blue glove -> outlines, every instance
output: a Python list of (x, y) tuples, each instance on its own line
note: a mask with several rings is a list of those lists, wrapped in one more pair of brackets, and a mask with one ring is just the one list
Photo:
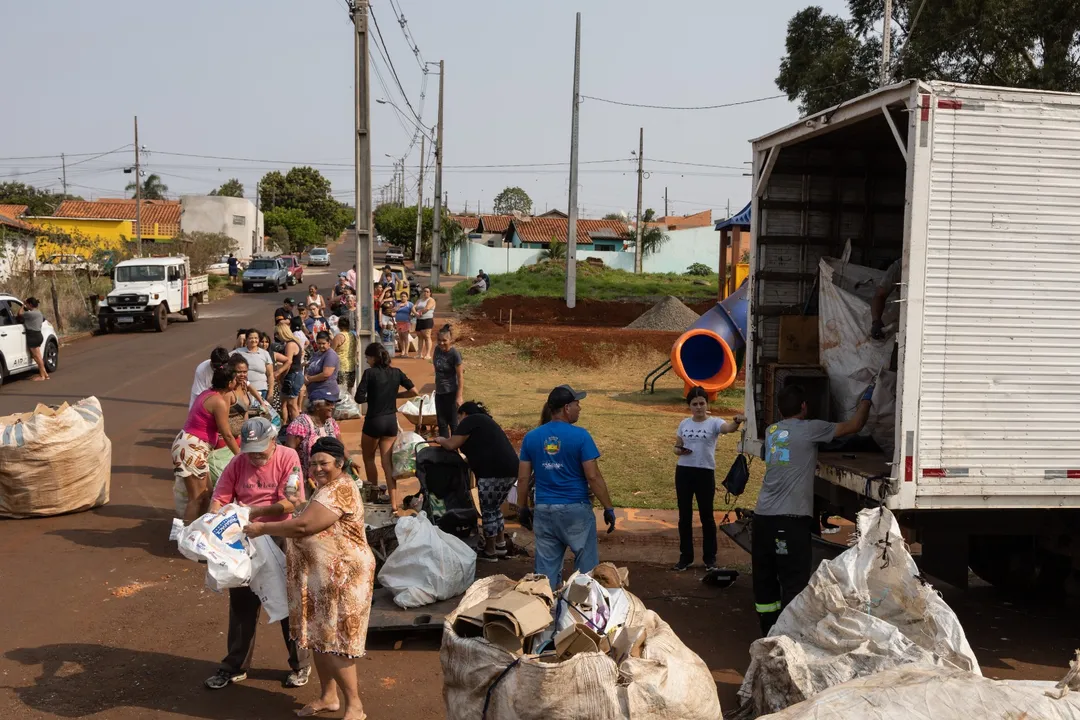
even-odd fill
[(860, 398), (860, 401), (864, 401), (871, 402), (873, 394), (875, 390), (876, 384), (872, 383), (866, 389)]
[(521, 526), (527, 530), (532, 531), (533, 529), (533, 514), (531, 509), (527, 507), (520, 507), (517, 512), (518, 521)]
[(610, 507), (604, 509), (603, 516), (605, 522), (608, 526), (607, 532), (610, 533), (615, 530), (616, 521), (614, 508)]

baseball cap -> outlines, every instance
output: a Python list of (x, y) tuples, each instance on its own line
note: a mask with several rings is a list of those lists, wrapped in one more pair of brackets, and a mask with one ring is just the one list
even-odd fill
[(295, 300), (291, 297), (286, 297), (283, 302), (284, 305), (295, 305)]
[(308, 396), (310, 401), (326, 401), (336, 405), (339, 396), (328, 388), (317, 388), (319, 389), (310, 390)]
[(556, 387), (548, 394), (547, 404), (552, 411), (557, 410), (575, 401), (583, 400), (588, 394), (585, 392), (578, 392), (568, 385), (564, 384)]
[(246, 420), (242, 425), (240, 434), (241, 438), (240, 446), (241, 452), (245, 453), (265, 451), (277, 436), (277, 431), (269, 420), (263, 417), (257, 417)]

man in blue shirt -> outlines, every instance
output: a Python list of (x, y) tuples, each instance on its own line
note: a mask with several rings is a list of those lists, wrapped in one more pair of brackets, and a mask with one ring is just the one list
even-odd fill
[[(546, 576), (554, 590), (560, 585), (564, 557), (567, 547), (573, 552), (576, 571), (590, 572), (599, 563), (596, 526), (590, 492), (595, 495), (604, 508), (604, 517), (609, 533), (615, 530), (615, 516), (606, 484), (597, 463), (600, 454), (588, 430), (574, 426), (580, 416), (580, 401), (587, 393), (574, 391), (568, 384), (553, 388), (547, 399), (546, 409), (551, 415), (551, 420), (526, 434), (521, 446), (518, 480), (519, 519), (524, 527), (533, 529), (535, 537), (535, 572)], [(530, 483), (534, 475), (536, 484), (535, 507), (530, 511)]]
[(229, 276), (232, 281), (235, 282), (238, 276), (238, 259), (231, 252), (227, 260)]

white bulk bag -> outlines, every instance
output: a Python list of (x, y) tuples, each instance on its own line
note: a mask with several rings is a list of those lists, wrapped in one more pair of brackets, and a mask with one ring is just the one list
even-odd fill
[(422, 512), (417, 515), (400, 518), (394, 527), (399, 546), (387, 558), (378, 575), (378, 582), (394, 594), (394, 603), (404, 608), (418, 607), (450, 598), (466, 591), (475, 579), (476, 552), (461, 540), (435, 527), (427, 518), (426, 513)]

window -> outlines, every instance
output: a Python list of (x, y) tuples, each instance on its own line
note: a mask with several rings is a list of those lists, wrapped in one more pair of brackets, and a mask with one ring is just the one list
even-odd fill
[(168, 280), (171, 282), (180, 280), (180, 273), (179, 268), (175, 266), (168, 267)]
[(161, 281), (165, 279), (165, 268), (161, 265), (135, 265), (131, 266), (123, 266), (116, 268), (116, 282), (140, 282)]
[(10, 326), (16, 324), (13, 312), (11, 310), (7, 301), (0, 300), (0, 326)]
[(233, 224), (238, 226), (242, 226), (246, 225), (246, 217), (243, 215), (233, 215)]

